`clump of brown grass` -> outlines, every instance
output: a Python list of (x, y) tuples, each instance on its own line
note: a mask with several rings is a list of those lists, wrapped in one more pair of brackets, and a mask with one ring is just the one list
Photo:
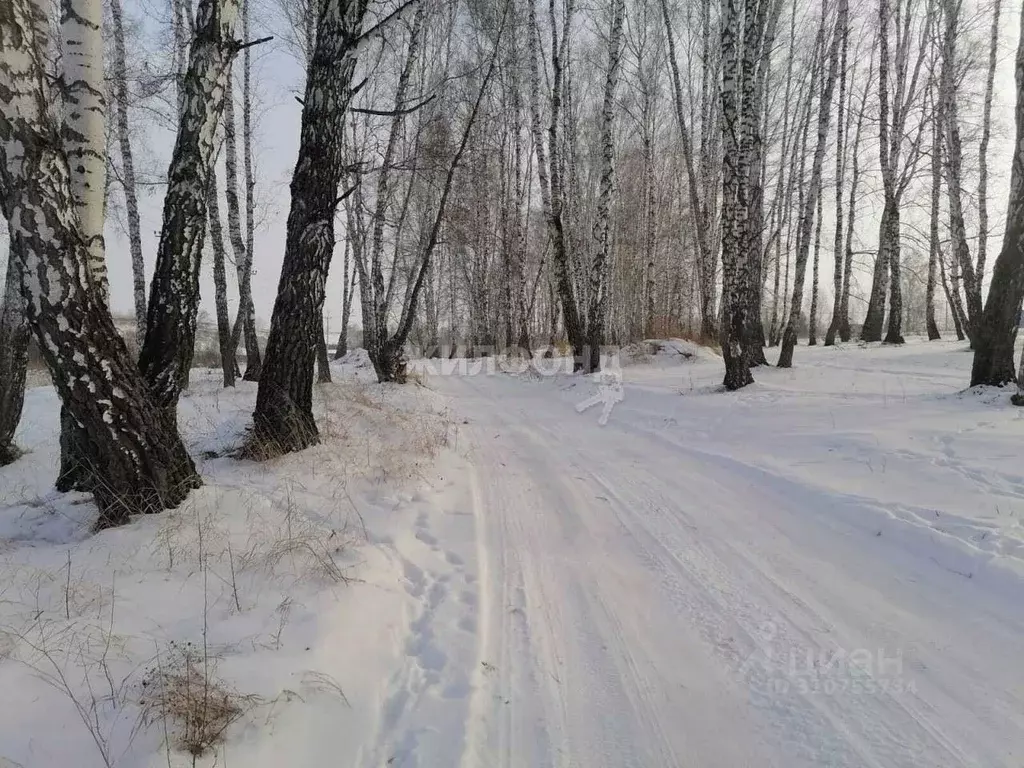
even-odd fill
[(162, 722), (166, 738), (176, 747), (196, 757), (204, 754), (212, 747), (221, 742), (227, 729), (250, 709), (260, 702), (258, 697), (238, 693), (216, 678), (215, 659), (203, 648), (187, 643), (181, 645), (172, 642), (167, 655), (158, 655), (155, 663), (142, 680), (143, 693), (141, 703), (143, 720), (146, 724)]

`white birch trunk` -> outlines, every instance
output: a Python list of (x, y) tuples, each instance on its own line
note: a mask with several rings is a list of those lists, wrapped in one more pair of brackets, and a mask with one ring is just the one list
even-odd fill
[(71, 173), (72, 193), (89, 256), (88, 266), (92, 280), (105, 301), (108, 297), (108, 285), (104, 246), (104, 193), (106, 182), (106, 134), (102, 21), (104, 8), (101, 0), (61, 0), (61, 33), (63, 44), (62, 72), (64, 104), (64, 121), (62, 127), (62, 138)]
[(64, 407), (89, 439), (83, 444), (90, 487), (101, 513), (100, 526), (126, 522), (132, 514), (157, 511), (177, 505), (200, 481), (179, 437), (175, 422), (154, 405), (147, 386), (113, 324), (106, 302), (99, 297), (89, 271), (87, 247), (81, 232), (72, 190), (71, 174), (55, 123), (48, 117), (43, 63), (32, 27), (40, 7), (32, 0), (9, 0), (0, 13), (0, 151), (0, 208), (8, 220), (21, 273), (28, 320)]

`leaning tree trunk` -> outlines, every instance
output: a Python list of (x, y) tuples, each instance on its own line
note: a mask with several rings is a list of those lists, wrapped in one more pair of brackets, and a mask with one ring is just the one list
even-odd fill
[(196, 31), (184, 84), (183, 110), (168, 175), (168, 186), (164, 204), (163, 221), (150, 297), (145, 340), (138, 365), (150, 384), (156, 401), (170, 413), (174, 413), (192, 363), (199, 298), (199, 276), (207, 219), (210, 180), (215, 156), (215, 136), (229, 84), (230, 62), (239, 45), (233, 38), (233, 28), (238, 12), (238, 0), (201, 0), (197, 12)]
[(938, 258), (938, 262), (940, 277), (949, 310), (953, 320), (955, 333), (958, 341), (964, 341), (966, 337), (964, 326), (965, 319), (958, 305), (959, 294), (951, 291), (950, 282), (947, 278), (945, 264), (945, 260), (940, 250)]
[[(393, 292), (399, 271), (396, 264), (386, 289), (382, 262), (385, 243), (385, 227), (392, 202), (392, 174), (405, 120), (406, 95), (409, 88), (416, 61), (426, 14), (426, 5), (419, 5), (409, 36), (405, 58), (395, 89), (394, 115), (389, 128), (387, 141), (381, 159), (381, 167), (377, 174), (376, 201), (373, 211), (368, 266), (363, 295), (369, 300), (362, 305), (371, 311), (363, 316), (363, 345), (379, 375), (381, 371), (388, 331), (387, 327)], [(410, 179), (409, 190), (397, 219), (404, 221), (414, 181)], [(395, 242), (400, 241), (400, 225), (395, 234)]]
[(984, 385), (1001, 385), (1014, 380), (1013, 354), (1021, 305), (1024, 298), (1024, 14), (1022, 14), (1020, 35), (1015, 66), (1015, 77), (1017, 89), (1015, 150), (1012, 160), (1007, 222), (1002, 249), (994, 265), (992, 281), (982, 317), (974, 338), (975, 353), (972, 367), (971, 386)]
[[(951, 312), (957, 319), (957, 321), (964, 334), (968, 334), (969, 330), (968, 317), (964, 307), (961, 289), (960, 262), (955, 256), (951, 255), (950, 262), (949, 283), (950, 295), (948, 300)], [(958, 336), (958, 341), (963, 339)]]
[(131, 144), (128, 109), (128, 90), (126, 57), (121, 0), (110, 0), (111, 16), (113, 27), (113, 90), (116, 107), (116, 129), (121, 159), (121, 172), (122, 188), (125, 200), (129, 245), (132, 263), (134, 304), (136, 324), (136, 340), (140, 347), (144, 340), (146, 321), (146, 295), (145, 266), (142, 247), (141, 230), (133, 152)]
[(949, 307), (949, 313), (953, 319), (953, 329), (956, 334), (956, 341), (963, 341), (968, 337), (964, 332), (964, 325), (961, 321), (961, 316), (956, 311), (956, 306), (954, 301), (955, 295), (949, 292), (949, 281), (946, 277), (946, 260), (942, 255), (942, 251), (939, 251), (939, 280), (942, 284), (942, 290), (946, 296), (946, 306)]
[[(510, 4), (506, 2), (495, 40), (493, 53), (454, 154), (448, 168), (440, 193), (435, 213), (419, 257), (419, 264), (414, 267), (410, 276), (411, 286), (408, 290), (396, 330), (392, 336), (384, 341), (379, 358), (373, 361), (380, 381), (393, 381), (404, 384), (406, 377), (406, 363), (403, 351), (411, 330), (417, 310), (418, 301), (433, 262), (433, 255), (437, 246), (456, 172), (462, 167), (462, 160), (490, 82), (495, 71)], [(493, 337), (487, 324), (489, 314), (485, 311), (480, 314), (487, 337), (484, 343), (489, 347), (493, 347)]]
[(18, 266), (24, 260), (13, 253), (13, 245), (9, 256), (3, 303), (0, 307), (0, 467), (7, 465), (20, 455), (14, 443), (14, 436), (20, 421), (24, 400), (28, 359), (29, 327), (26, 321), (24, 301), (21, 294), (22, 282)]
[(322, 7), (314, 51), (309, 63), (302, 113), (299, 154), (291, 183), (291, 205), (287, 225), (286, 246), (254, 414), (254, 441), (260, 453), (298, 451), (320, 440), (312, 409), (313, 370), (327, 275), (334, 248), (334, 221), (339, 189), (345, 166), (344, 137), (347, 112), (353, 95), (352, 77), (356, 66), (358, 43), (366, 7), (362, 2), (352, 9), (345, 0), (330, 0)]
[(0, 143), (0, 205), (9, 222), (14, 254), (22, 274), (27, 317), (60, 398), (87, 436), (85, 461), (91, 488), (100, 511), (100, 526), (126, 522), (132, 514), (157, 511), (178, 505), (200, 481), (170, 416), (152, 401), (149, 390), (114, 325), (105, 301), (95, 291), (88, 270), (88, 250), (76, 215), (69, 168), (57, 129), (47, 115), (47, 100), (43, 86), (44, 68), (32, 29), (35, 10), (30, 0), (7, 0), (0, 17)]

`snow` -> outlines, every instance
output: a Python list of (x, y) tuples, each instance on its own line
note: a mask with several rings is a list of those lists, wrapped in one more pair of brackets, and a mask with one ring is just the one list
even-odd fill
[[(207, 648), (218, 679), (240, 694), (258, 697), (232, 727), (227, 742), (197, 764), (231, 759), (249, 766), (281, 766), (281, 754), (292, 754), (298, 766), (319, 764), (310, 756), (350, 751), (374, 724), (380, 675), (398, 664), (411, 601), (403, 588), (403, 565), (396, 545), (413, 526), (412, 495), (448, 437), (449, 421), (442, 402), (425, 388), (380, 387), (344, 365), (335, 367), (338, 384), (318, 385), (315, 397), (324, 443), (302, 454), (263, 464), (241, 462), (222, 454), (239, 443), (255, 402), (255, 386), (241, 381), (237, 391), (219, 388), (219, 372), (194, 371), (192, 390), (182, 398), (179, 419), (191, 453), (199, 460), (205, 483), (179, 510), (143, 517), (127, 527), (91, 534), (96, 509), (84, 494), (58, 494), (51, 489), (58, 461), (58, 401), (51, 386), (30, 389), (17, 441), (27, 455), (0, 471), (0, 690), (0, 766), (104, 766), (104, 757), (60, 681), (63, 676), (97, 731), (113, 766), (167, 766), (163, 722), (143, 724), (140, 705), (156, 664), (170, 665), (177, 647)], [(171, 750), (173, 765), (191, 765), (191, 756)]]
[(619, 353), (620, 362), (625, 365), (650, 364), (665, 366), (704, 361), (714, 361), (721, 362), (721, 357), (718, 352), (686, 339), (671, 338), (662, 340), (651, 339), (625, 346)]
[[(1019, 458), (1024, 412), (1008, 405), (1010, 390), (963, 391), (972, 357), (964, 344), (913, 340), (902, 348), (852, 345), (797, 349), (796, 368), (755, 370), (756, 384), (733, 394), (721, 391), (721, 358), (682, 340), (665, 340), (611, 377), (574, 376), (548, 361), (549, 375), (508, 375), (500, 366), (415, 364), (424, 385), (380, 386), (360, 350), (333, 367), (336, 383), (315, 390), (324, 445), (259, 466), (223, 454), (241, 438), (255, 389), (221, 390), (215, 373), (200, 375), (182, 401), (180, 422), (207, 483), (181, 508), (92, 536), (93, 505), (49, 490), (56, 461), (57, 407), (51, 388), (31, 389), (19, 443), (31, 452), (0, 474), (0, 686), (12, 694), (0, 698), (0, 765), (101, 767), (100, 753), (69, 696), (52, 685), (59, 667), (81, 702), (96, 700), (101, 729), (116, 766), (167, 766), (162, 722), (139, 723), (140, 682), (188, 641), (209, 651), (218, 681), (253, 699), (217, 748), (197, 765), (294, 766), (702, 766), (1019, 766), (1024, 747), (1024, 599), (1024, 477)], [(612, 404), (604, 427), (601, 408), (576, 409), (596, 394)], [(171, 765), (191, 765), (191, 756), (171, 750)]]

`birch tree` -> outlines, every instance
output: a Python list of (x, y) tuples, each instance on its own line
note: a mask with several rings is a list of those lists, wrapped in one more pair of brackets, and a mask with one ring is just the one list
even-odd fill
[(121, 164), (120, 173), (121, 187), (124, 196), (133, 279), (133, 293), (136, 327), (136, 341), (140, 346), (145, 338), (146, 316), (146, 284), (145, 265), (142, 247), (141, 230), (134, 156), (131, 140), (129, 117), (129, 95), (123, 13), (121, 0), (110, 0), (113, 40), (112, 63), (112, 87), (115, 110), (115, 124)]
[[(849, 8), (848, 0), (840, 0), (837, 11), (837, 33), (840, 37), (839, 42), (839, 58), (836, 130), (835, 209), (835, 227), (833, 245), (833, 306), (832, 317), (825, 335), (824, 346), (834, 345), (838, 333), (842, 308), (845, 253), (844, 248), (844, 217), (843, 206), (844, 186), (847, 163), (847, 91), (849, 32)], [(850, 88), (851, 102), (853, 89)]]
[[(943, 0), (942, 6), (944, 25), (940, 87), (941, 112), (944, 142), (942, 146), (949, 213), (949, 223), (952, 257), (956, 261), (966, 297), (967, 331), (969, 337), (973, 337), (973, 329), (979, 321), (982, 310), (981, 287), (970, 252), (970, 248), (966, 230), (962, 186), (962, 143), (960, 131), (957, 92), (957, 53), (961, 0)], [(959, 287), (955, 282), (950, 290), (959, 291)]]
[[(686, 114), (682, 83), (676, 49), (675, 39), (669, 14), (667, 0), (661, 0), (662, 16), (665, 26), (672, 85), (674, 109), (682, 146), (686, 175), (687, 188), (697, 250), (700, 297), (701, 301), (701, 335), (706, 338), (715, 338), (717, 325), (715, 318), (714, 277), (717, 261), (710, 231), (710, 206), (705, 197), (706, 186), (701, 183), (695, 161), (694, 144)], [(705, 117), (709, 114), (710, 108), (704, 110)], [(702, 120), (702, 125), (707, 133), (707, 125)]]
[(903, 195), (913, 178), (920, 158), (923, 130), (927, 121), (918, 109), (915, 125), (915, 110), (922, 98), (924, 83), (921, 76), (934, 16), (919, 0), (878, 0), (879, 35), (878, 40), (879, 157), (884, 196), (883, 211), (879, 222), (878, 251), (875, 263), (868, 307), (861, 335), (862, 341), (881, 341), (885, 316), (886, 294), (888, 289), (890, 309), (885, 341), (889, 343), (902, 343), (901, 246), (901, 207)]
[(747, 350), (747, 314), (752, 303), (748, 295), (752, 282), (751, 254), (747, 250), (749, 158), (744, 150), (743, 132), (745, 124), (741, 110), (744, 83), (742, 60), (746, 52), (743, 46), (753, 40), (744, 35), (744, 13), (742, 0), (722, 0), (721, 39), (722, 78), (721, 89), (721, 117), (723, 168), (722, 233), (722, 321), (720, 329), (720, 341), (726, 369), (724, 383), (727, 389), (736, 390), (753, 382)]
[(614, 127), (614, 103), (620, 65), (625, 7), (625, 0), (612, 0), (612, 18), (608, 46), (608, 65), (600, 121), (601, 165), (600, 188), (594, 227), (594, 253), (590, 271), (589, 306), (587, 316), (587, 352), (589, 359), (585, 364), (586, 370), (595, 371), (600, 369), (601, 348), (604, 343), (608, 309), (608, 278), (611, 254), (611, 241), (610, 212), (613, 192), (615, 148), (613, 131)]
[[(27, 308), (22, 295), (23, 281), (20, 265), (24, 262), (24, 254), (14, 253), (19, 243), (10, 233), (12, 228), (8, 226), (9, 247), (2, 303), (0, 303), (0, 467), (16, 460), (20, 454), (14, 443), (14, 436), (20, 422), (24, 403), (28, 358), (28, 347), (31, 334), (26, 314)], [(28, 29), (32, 35), (29, 52), (38, 56), (40, 66), (45, 70), (50, 51), (50, 21), (42, 4), (35, 2), (24, 5), (23, 12), (27, 14)], [(0, 210), (6, 218), (10, 213), (0, 188)], [(0, 168), (0, 182), (5, 178)]]
[[(251, 289), (255, 232), (255, 181), (253, 169), (253, 156), (251, 46), (246, 45), (242, 51), (243, 63), (242, 104), (244, 193), (245, 197), (245, 234), (244, 263), (236, 262), (239, 291), (239, 308), (233, 328), (231, 349), (233, 357), (244, 332), (246, 342), (246, 367), (244, 379), (248, 381), (258, 381), (262, 370), (262, 360), (259, 348), (254, 304)], [(244, 40), (250, 40), (250, 0), (242, 0), (242, 36)]]
[(13, 252), (15, 245), (12, 239), (6, 272), (5, 290), (0, 308), (0, 468), (16, 460), (20, 454), (14, 443), (14, 436), (20, 421), (24, 400), (30, 332), (26, 318), (24, 302), (22, 296), (22, 282), (19, 264), (25, 260)]
[[(428, 164), (436, 168), (447, 166), (446, 171), (435, 173), (437, 192), (429, 195), (414, 246), (411, 250), (406, 284), (400, 307), (395, 307), (396, 321), (393, 332), (387, 322), (397, 291), (396, 274), (394, 270), (385, 290), (380, 260), (371, 261), (369, 280), (366, 265), (360, 268), (360, 291), (364, 312), (364, 343), (380, 381), (404, 382), (406, 377), (405, 346), (412, 330), (419, 304), (433, 264), (457, 174), (460, 170), (500, 57), (503, 36), (506, 30), (511, 0), (506, 0), (497, 23), (492, 52), (482, 78), (472, 87), (470, 106), (460, 135), (449, 156), (444, 138), (447, 131), (438, 131), (441, 135), (438, 140), (423, 142), (432, 148), (433, 162)], [(472, 282), (481, 288), (477, 303), (478, 338), (486, 347), (491, 345), (486, 277), (478, 277)], [(490, 27), (492, 19), (486, 16), (480, 21)], [(435, 120), (430, 123), (437, 130), (442, 123)], [(488, 253), (486, 248), (476, 248), (478, 253)], [(485, 255), (482, 266), (489, 269)], [(404, 211), (399, 216), (400, 227), (404, 217)], [(486, 221), (480, 232), (486, 232)]]
[(821, 238), (823, 218), (823, 201), (824, 195), (819, 190), (815, 219), (815, 230), (812, 265), (811, 295), (811, 303), (808, 318), (808, 346), (817, 346), (817, 338), (819, 293), (819, 273), (821, 246)]
[[(797, 4), (793, 2), (790, 15), (789, 47), (784, 90), (782, 128), (779, 153), (781, 161), (778, 168), (775, 196), (777, 203), (776, 207), (774, 277), (772, 299), (772, 309), (768, 337), (768, 346), (775, 346), (780, 342), (779, 313), (780, 304), (785, 305), (788, 289), (783, 290), (780, 303), (780, 279), (782, 272), (783, 230), (787, 231), (786, 244), (786, 280), (788, 285), (792, 197), (794, 185), (792, 165), (786, 162), (792, 155), (797, 145), (796, 134), (802, 133), (799, 129), (791, 131), (790, 126), (797, 127), (799, 123), (792, 107), (793, 79), (795, 57)], [(795, 113), (800, 113), (800, 98), (797, 97)]]
[(341, 326), (336, 345), (334, 358), (337, 360), (343, 358), (348, 353), (348, 330), (356, 283), (356, 271), (350, 263), (351, 253), (351, 238), (347, 237), (344, 245), (343, 260), (342, 299), (342, 313)]
[(90, 438), (84, 443), (89, 483), (100, 511), (100, 526), (125, 522), (132, 514), (156, 511), (179, 504), (200, 481), (169, 415), (151, 400), (149, 391), (114, 326), (106, 304), (95, 290), (89, 268), (89, 252), (78, 220), (69, 166), (56, 125), (48, 114), (43, 62), (33, 24), (41, 11), (34, 0), (13, 0), (0, 6), (0, 101), (0, 206), (9, 223), (17, 269), (21, 272), (28, 321), (64, 406)]
[(938, 267), (941, 257), (940, 226), (939, 228), (942, 172), (942, 141), (943, 119), (941, 111), (937, 110), (932, 122), (931, 171), (931, 188), (929, 226), (929, 257), (926, 290), (926, 328), (929, 340), (939, 340), (941, 336), (936, 322), (935, 301), (938, 273)]
[[(1006, 226), (1001, 250), (994, 265), (991, 285), (974, 339), (974, 354), (970, 386), (985, 385), (999, 386), (1015, 380), (1016, 373), (1013, 356), (1020, 309), (1024, 298), (1024, 14), (1021, 14), (1020, 34), (1015, 62), (1015, 80), (1017, 91), (1015, 114), (1016, 131), (1011, 170)], [(1024, 404), (1024, 399), (1017, 398), (1016, 404)]]
[(1001, 0), (994, 0), (992, 22), (989, 41), (989, 51), (982, 119), (982, 133), (980, 141), (978, 159), (979, 165), (978, 188), (978, 220), (979, 232), (977, 248), (977, 258), (976, 279), (979, 286), (983, 286), (987, 259), (987, 242), (989, 234), (988, 197), (988, 153), (991, 136), (992, 111), (995, 77), (998, 60), (998, 48), (1001, 12)]
[(182, 113), (168, 175), (168, 187), (164, 202), (164, 214), (149, 302), (146, 334), (139, 361), (139, 366), (159, 404), (173, 414), (192, 363), (199, 298), (199, 274), (206, 227), (211, 174), (215, 157), (215, 138), (229, 84), (230, 62), (240, 46), (232, 35), (238, 12), (238, 0), (200, 0), (197, 10), (195, 36), (191, 48), (188, 70), (183, 83)]
[(367, 0), (325, 0), (320, 14), (314, 49), (308, 68), (302, 112), (299, 153), (291, 183), (291, 202), (287, 225), (286, 246), (254, 414), (254, 443), (276, 452), (297, 451), (319, 441), (319, 435), (312, 411), (312, 378), (327, 275), (335, 244), (334, 221), (345, 164), (344, 141), (346, 114), (353, 96), (353, 80), (361, 40), (367, 13)]
[(109, 294), (103, 234), (105, 218), (104, 193), (106, 181), (106, 109), (104, 93), (103, 42), (102, 24), (103, 8), (101, 0), (61, 0), (61, 33), (63, 44), (61, 92), (64, 100), (64, 119), (62, 127), (62, 139), (72, 173), (72, 192), (89, 255), (89, 271), (97, 290), (105, 297)]
[(743, 101), (741, 105), (744, 123), (744, 146), (750, 177), (747, 185), (748, 195), (748, 219), (745, 248), (751, 261), (750, 285), (746, 291), (750, 306), (747, 312), (746, 328), (747, 340), (745, 347), (751, 366), (767, 365), (764, 350), (766, 340), (763, 326), (762, 307), (765, 215), (764, 215), (766, 166), (765, 139), (762, 125), (765, 120), (766, 100), (765, 96), (771, 64), (771, 57), (782, 7), (782, 0), (748, 0), (745, 15), (747, 19), (744, 43), (743, 72)]
[[(98, 0), (61, 0), (60, 20), (62, 48), (60, 89), (63, 97), (63, 117), (61, 137), (69, 164), (72, 196), (88, 253), (87, 267), (91, 285), (102, 303), (109, 302), (109, 293), (103, 233), (105, 217), (106, 161), (106, 124), (103, 74), (102, 3)], [(56, 487), (63, 491), (80, 488), (88, 473), (84, 464), (87, 451), (80, 444), (88, 438), (85, 432), (77, 426), (68, 409), (63, 407), (61, 414), (61, 458)]]
[(208, 203), (208, 214), (211, 250), (213, 254), (213, 270), (215, 301), (215, 310), (218, 333), (219, 351), (223, 377), (223, 387), (235, 387), (235, 372), (236, 364), (232, 340), (232, 331), (228, 306), (226, 270), (226, 253), (218, 195), (218, 187), (215, 173), (211, 173)]
[(531, 80), (531, 124), (534, 140), (542, 205), (552, 248), (552, 274), (560, 305), (565, 329), (574, 353), (574, 368), (582, 369), (586, 342), (584, 322), (580, 314), (574, 282), (563, 213), (565, 205), (563, 183), (562, 141), (560, 135), (563, 124), (561, 112), (563, 107), (565, 67), (568, 49), (569, 31), (575, 9), (574, 0), (566, 0), (560, 34), (553, 1), (549, 6), (551, 82), (548, 101), (548, 120), (546, 134), (542, 127), (541, 106), (541, 59), (543, 52), (541, 33), (536, 11), (536, 0), (529, 0)]
[[(246, 353), (246, 365), (245, 380), (252, 381), (258, 380), (261, 363), (261, 357), (255, 321), (255, 311), (251, 290), (251, 256), (243, 233), (242, 214), (238, 191), (238, 158), (233, 79), (229, 73), (227, 91), (224, 101), (225, 196), (227, 207), (228, 232), (235, 264), (239, 288), (238, 316), (241, 322), (241, 330), (244, 337)], [(243, 11), (242, 38), (248, 35), (247, 11)], [(232, 330), (231, 345), (228, 351), (233, 359), (237, 343)], [(248, 157), (251, 147), (245, 146), (247, 165), (251, 174), (251, 162)], [(250, 54), (248, 47), (243, 54)], [(241, 0), (247, 6), (249, 0)]]
[(842, 293), (840, 303), (840, 312), (836, 330), (841, 341), (848, 342), (853, 337), (850, 322), (849, 304), (852, 280), (853, 252), (853, 242), (855, 230), (859, 186), (861, 177), (860, 153), (862, 130), (864, 123), (868, 93), (873, 88), (874, 74), (873, 59), (871, 59), (858, 113), (851, 150), (851, 171), (846, 220), (845, 251), (845, 260), (843, 268)]
[[(819, 98), (817, 125), (817, 140), (811, 170), (811, 176), (800, 216), (800, 236), (798, 241), (794, 283), (788, 322), (783, 335), (778, 367), (783, 368), (792, 366), (793, 353), (797, 342), (797, 327), (802, 306), (804, 281), (811, 236), (811, 229), (815, 211), (818, 207), (821, 193), (823, 164), (831, 117), (831, 103), (838, 71), (839, 51), (844, 32), (839, 26), (840, 21), (845, 23), (845, 17), (838, 18), (831, 34), (831, 43), (826, 48), (824, 33), (828, 3), (824, 2), (822, 6), (821, 32), (821, 43), (822, 60), (820, 67), (824, 76), (824, 85)], [(820, 230), (816, 241), (820, 243)]]

